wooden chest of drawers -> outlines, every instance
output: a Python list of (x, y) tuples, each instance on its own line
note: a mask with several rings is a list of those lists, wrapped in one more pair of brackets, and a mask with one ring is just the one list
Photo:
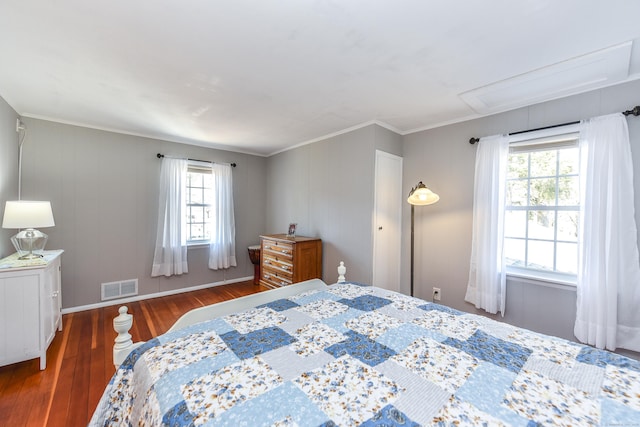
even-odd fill
[(322, 243), (321, 239), (298, 236), (289, 238), (286, 234), (261, 235), (261, 273), (260, 284), (271, 288), (285, 286), (295, 283), (315, 278), (322, 278)]

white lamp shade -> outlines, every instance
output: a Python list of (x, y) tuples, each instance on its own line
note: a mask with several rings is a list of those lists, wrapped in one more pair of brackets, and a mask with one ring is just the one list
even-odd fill
[(435, 203), (439, 200), (439, 195), (433, 192), (428, 188), (420, 181), (417, 186), (411, 190), (410, 194), (407, 200), (409, 204), (416, 205), (429, 205)]
[(50, 201), (21, 201), (7, 201), (5, 207), (2, 227), (9, 229), (39, 228), (46, 227), (51, 227), (55, 225)]

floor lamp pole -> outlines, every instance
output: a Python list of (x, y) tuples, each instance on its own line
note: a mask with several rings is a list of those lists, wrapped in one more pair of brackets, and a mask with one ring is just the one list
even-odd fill
[(439, 196), (435, 193), (434, 193), (429, 189), (420, 181), (410, 192), (407, 201), (411, 206), (411, 239), (410, 282), (410, 295), (414, 296), (414, 205), (429, 205), (435, 203), (439, 200)]
[(414, 294), (414, 209), (415, 207), (412, 203), (411, 208), (411, 242), (410, 265), (410, 295), (413, 296)]

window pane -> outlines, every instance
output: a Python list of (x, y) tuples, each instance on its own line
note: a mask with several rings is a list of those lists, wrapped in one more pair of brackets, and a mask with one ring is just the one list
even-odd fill
[(204, 224), (200, 223), (198, 224), (192, 224), (191, 227), (191, 236), (190, 240), (200, 240), (204, 239)]
[(213, 200), (213, 190), (210, 188), (204, 188), (203, 191), (203, 203), (206, 205), (212, 205), (214, 201)]
[(552, 150), (550, 151), (537, 151), (530, 153), (531, 159), (531, 168), (530, 177), (556, 176), (556, 166), (557, 158), (556, 154), (557, 150)]
[(579, 150), (576, 146), (576, 148), (567, 149), (563, 149), (558, 151), (559, 161), (559, 175), (575, 174), (579, 174)]
[(195, 207), (191, 207), (191, 212), (192, 216), (191, 217), (191, 222), (198, 223), (200, 223), (204, 222), (204, 207), (199, 206), (197, 207), (193, 206)]
[(193, 204), (203, 204), (204, 200), (203, 199), (203, 190), (200, 188), (191, 188), (189, 192), (190, 196), (190, 203)]
[(528, 153), (521, 153), (517, 154), (510, 154), (508, 162), (508, 172), (507, 179), (516, 178), (524, 178), (528, 176)]
[(570, 177), (560, 177), (558, 182), (559, 186), (558, 191), (558, 206), (579, 206), (579, 177), (575, 176)]
[(189, 177), (188, 185), (191, 187), (203, 187), (203, 175), (199, 173), (191, 172), (192, 173), (188, 173), (188, 179)]
[(526, 237), (526, 211), (507, 211), (505, 214), (505, 237), (518, 237), (522, 238)]
[(579, 218), (579, 213), (574, 211), (558, 211), (558, 230), (557, 239), (561, 241), (577, 242), (578, 238)]
[(556, 204), (556, 178), (539, 178), (530, 180), (530, 206), (552, 206)]
[(527, 195), (527, 180), (512, 180), (507, 182), (507, 187), (506, 202), (507, 206), (526, 206), (528, 202)]
[(525, 267), (525, 240), (521, 239), (516, 239), (506, 238), (504, 241), (504, 247), (505, 261), (507, 265), (514, 266), (518, 266)]
[(205, 188), (212, 189), (213, 187), (213, 175), (211, 174), (202, 174), (202, 186)]
[(557, 249), (556, 270), (562, 272), (566, 273), (577, 274), (578, 257), (577, 254), (577, 243), (557, 243)]
[(555, 211), (545, 211), (533, 210), (528, 212), (529, 221), (528, 226), (528, 238), (551, 240), (554, 240), (555, 215)]
[(536, 241), (530, 240), (528, 243), (528, 252), (527, 267), (528, 267), (546, 270), (553, 270), (554, 252), (554, 246), (553, 242), (541, 241)]

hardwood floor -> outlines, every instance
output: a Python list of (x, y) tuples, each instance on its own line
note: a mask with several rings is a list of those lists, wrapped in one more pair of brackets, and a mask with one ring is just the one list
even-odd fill
[[(39, 371), (39, 359), (18, 363), (0, 368), (0, 426), (86, 426), (104, 390), (115, 370), (112, 361), (112, 347), (116, 335), (112, 326), (112, 319), (118, 315), (119, 305), (63, 315), (63, 332), (58, 332), (47, 352), (47, 370)], [(224, 286), (126, 304), (134, 318), (134, 324), (130, 332), (134, 341), (145, 341), (165, 332), (183, 314), (191, 309), (267, 290), (248, 281)]]

